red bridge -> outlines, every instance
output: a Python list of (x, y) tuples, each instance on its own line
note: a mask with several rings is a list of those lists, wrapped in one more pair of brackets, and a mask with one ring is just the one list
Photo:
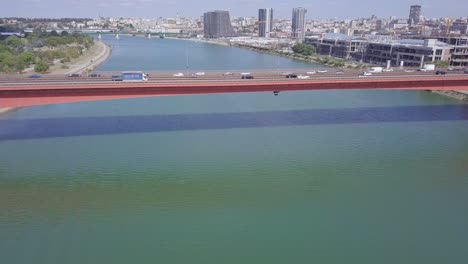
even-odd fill
[(351, 77), (318, 78), (305, 80), (278, 78), (260, 78), (252, 80), (228, 79), (211, 79), (207, 78), (197, 79), (166, 79), (144, 82), (114, 82), (85, 79), (72, 81), (30, 80), (26, 79), (11, 81), (0, 79), (0, 107), (18, 107), (64, 103), (130, 98), (170, 95), (202, 94), (215, 93), (292, 91), (309, 90), (343, 90), (358, 89), (367, 90), (372, 89), (429, 90), (463, 90), (468, 91), (468, 75), (460, 74), (437, 76), (433, 74), (423, 75), (408, 75), (404, 76), (390, 75), (382, 75), (363, 78)]

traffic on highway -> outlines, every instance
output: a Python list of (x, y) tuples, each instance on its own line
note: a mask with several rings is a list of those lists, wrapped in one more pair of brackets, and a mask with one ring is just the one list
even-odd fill
[(140, 71), (112, 72), (94, 72), (87, 74), (83, 74), (75, 73), (66, 75), (32, 74), (33, 75), (15, 74), (8, 74), (0, 75), (0, 86), (9, 85), (33, 84), (88, 83), (112, 83), (135, 82), (174, 83), (199, 82), (229, 82), (242, 80), (249, 81), (278, 81), (282, 79), (285, 81), (318, 80), (326, 79), (331, 80), (353, 79), (360, 78), (405, 78), (428, 77), (457, 76), (468, 76), (468, 69), (458, 68), (452, 68), (432, 70), (409, 68), (391, 68), (387, 69), (380, 67), (372, 67), (365, 70), (328, 68), (324, 69), (309, 69), (255, 70), (209, 71), (190, 71), (182, 72), (160, 71), (150, 71), (146, 72)]

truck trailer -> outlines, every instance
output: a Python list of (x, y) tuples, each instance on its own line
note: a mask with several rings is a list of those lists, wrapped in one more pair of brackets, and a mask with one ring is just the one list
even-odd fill
[(138, 71), (125, 71), (127, 72), (122, 72), (121, 77), (122, 77), (122, 81), (136, 81), (134, 82), (141, 81), (147, 81), (148, 79), (148, 75), (146, 72)]

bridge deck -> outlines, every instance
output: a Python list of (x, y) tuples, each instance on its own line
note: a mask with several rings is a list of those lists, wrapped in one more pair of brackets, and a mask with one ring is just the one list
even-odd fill
[(249, 80), (231, 79), (205, 79), (195, 80), (191, 79), (161, 80), (146, 82), (115, 82), (92, 80), (82, 81), (64, 81), (54, 82), (45, 80), (40, 82), (23, 82), (19, 81), (9, 82), (0, 82), (0, 107), (15, 107), (87, 101), (145, 97), (151, 96), (170, 95), (219, 93), (287, 91), (310, 90), (390, 89), (413, 90), (468, 90), (468, 75), (459, 74), (450, 76), (437, 76), (433, 75), (421, 76), (406, 76), (402, 77), (396, 76), (391, 77), (379, 76), (368, 78), (358, 78), (354, 77), (334, 79), (313, 79), (305, 80), (278, 78), (269, 78)]

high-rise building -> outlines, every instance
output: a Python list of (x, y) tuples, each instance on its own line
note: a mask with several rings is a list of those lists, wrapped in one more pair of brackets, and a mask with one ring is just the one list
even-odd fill
[(408, 24), (411, 26), (419, 24), (420, 20), (421, 10), (421, 6), (419, 5), (411, 5), (410, 8), (410, 10)]
[(292, 38), (296, 38), (301, 40), (304, 39), (305, 33), (305, 15), (307, 11), (305, 8), (300, 7), (298, 8), (294, 8), (292, 12), (292, 29), (291, 36)]
[(215, 11), (211, 11), (204, 13), (204, 33), (205, 37), (210, 38), (229, 37), (236, 36), (231, 24), (230, 16), (228, 11), (221, 11), (217, 10)]
[(376, 20), (375, 24), (375, 28), (377, 31), (381, 31), (383, 28), (383, 21), (381, 19), (377, 19), (379, 20)]
[(268, 8), (266, 9), (259, 9), (258, 19), (259, 31), (259, 37), (269, 37), (273, 27), (273, 10), (272, 8)]

